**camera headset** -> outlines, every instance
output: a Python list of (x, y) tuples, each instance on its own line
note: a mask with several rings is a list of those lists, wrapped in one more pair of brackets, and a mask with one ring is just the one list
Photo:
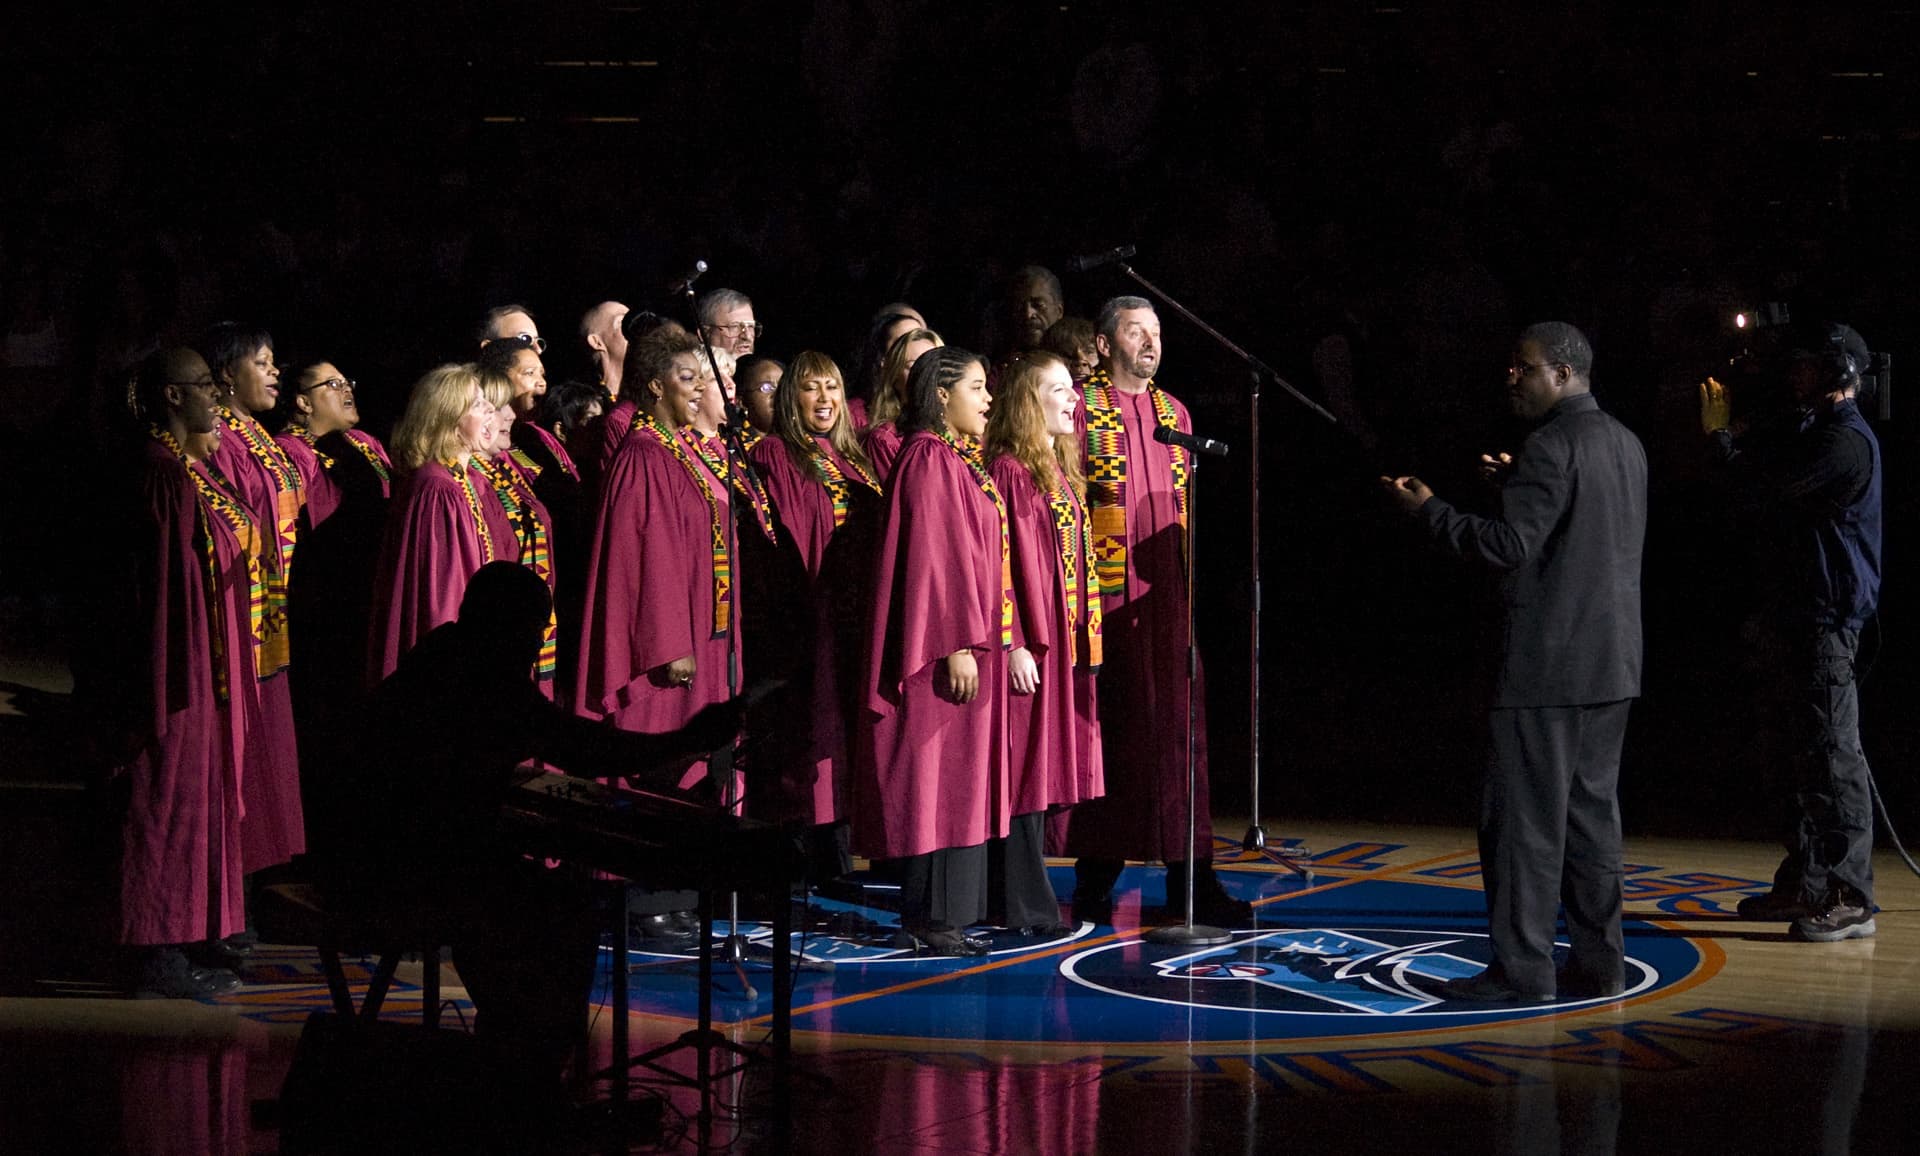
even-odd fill
[(1861, 402), (1870, 400), (1873, 379), (1863, 376), (1871, 361), (1871, 355), (1862, 337), (1848, 325), (1822, 321), (1801, 325), (1786, 345), (1792, 355), (1808, 357), (1815, 361), (1823, 376), (1823, 385), (1828, 392), (1844, 389), (1855, 391)]

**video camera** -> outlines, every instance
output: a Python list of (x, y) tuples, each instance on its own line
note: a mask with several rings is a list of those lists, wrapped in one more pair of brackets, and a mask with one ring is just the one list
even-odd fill
[(1784, 366), (1791, 357), (1811, 355), (1821, 361), (1837, 382), (1857, 375), (1856, 395), (1862, 409), (1871, 411), (1878, 421), (1891, 419), (1891, 354), (1869, 351), (1863, 339), (1849, 327), (1829, 322), (1794, 323), (1787, 303), (1769, 302), (1756, 309), (1736, 311), (1732, 324), (1743, 340), (1740, 351), (1730, 359), (1727, 382), (1735, 413), (1755, 419), (1792, 403), (1784, 384)]

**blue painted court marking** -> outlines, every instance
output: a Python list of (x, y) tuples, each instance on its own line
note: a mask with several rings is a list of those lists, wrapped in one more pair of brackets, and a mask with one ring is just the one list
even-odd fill
[[(990, 958), (929, 958), (859, 943), (844, 950), (810, 939), (794, 992), (795, 1029), (907, 1040), (1042, 1042), (1100, 1044), (1308, 1040), (1504, 1022), (1554, 1015), (1603, 1001), (1494, 1006), (1456, 1004), (1434, 994), (1440, 981), (1479, 972), (1490, 960), (1483, 899), (1477, 891), (1411, 877), (1343, 879), (1336, 887), (1308, 890), (1287, 875), (1221, 869), (1222, 884), (1241, 898), (1275, 900), (1256, 907), (1258, 927), (1234, 932), (1231, 943), (1199, 950), (1146, 944), (1126, 916), (1164, 904), (1164, 869), (1135, 868), (1126, 871), (1114, 895), (1125, 929), (1079, 927), (1072, 936), (1037, 943), (999, 932)], [(1628, 925), (1628, 996), (1651, 994), (1694, 975), (1703, 960), (1701, 949), (1679, 934), (1637, 921)], [(634, 1010), (692, 1019), (699, 994), (691, 959), (654, 957), (635, 977)], [(720, 1023), (758, 1019), (772, 1010), (760, 963), (752, 978), (760, 998), (748, 1002), (729, 968), (716, 969), (713, 1011)], [(891, 912), (841, 903), (837, 915), (887, 927), (896, 921)], [(1071, 869), (1055, 869), (1056, 891), (1071, 887)]]

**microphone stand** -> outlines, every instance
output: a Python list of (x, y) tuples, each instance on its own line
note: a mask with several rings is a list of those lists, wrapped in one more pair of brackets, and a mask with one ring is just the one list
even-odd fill
[[(748, 471), (748, 491), (752, 490), (750, 471), (736, 422), (722, 420), (722, 458), (726, 474), (718, 480), (729, 502), (723, 531), (731, 570), (730, 581), (735, 610), (730, 626), (727, 653), (727, 681), (729, 701), (740, 694), (739, 646), (742, 623), (739, 612), (742, 577), (738, 546), (738, 495), (732, 487), (736, 469)], [(729, 933), (721, 943), (726, 959), (742, 985), (744, 999), (751, 1002), (758, 1000), (758, 992), (746, 976), (747, 940), (739, 931), (739, 892), (735, 890), (729, 893), (728, 908)], [(714, 388), (722, 390), (723, 419), (731, 419), (731, 404), (726, 400), (714, 351), (695, 308), (692, 278), (678, 288), (683, 294), (709, 366), (715, 374)], [(722, 804), (731, 814), (740, 806), (740, 779), (734, 767), (733, 751), (723, 757), (725, 778), (722, 783)], [(711, 941), (711, 924), (704, 931)]]
[[(1313, 873), (1305, 863), (1306, 848), (1271, 849), (1261, 818), (1261, 740), (1262, 706), (1261, 649), (1262, 601), (1261, 558), (1260, 413), (1263, 381), (1272, 381), (1304, 407), (1337, 425), (1335, 416), (1296, 389), (1262, 361), (1236, 344), (1178, 301), (1139, 274), (1125, 259), (1115, 262), (1119, 270), (1154, 297), (1201, 330), (1247, 366), (1250, 381), (1251, 493), (1250, 728), (1250, 825), (1242, 840), (1242, 849), (1278, 862), (1309, 883)], [(1189, 477), (1189, 558), (1191, 562), (1192, 517), (1194, 485)], [(1189, 856), (1189, 881), (1194, 872)], [(1193, 592), (1189, 581), (1189, 609)]]
[(1186, 781), (1187, 832), (1185, 894), (1185, 924), (1157, 927), (1144, 937), (1148, 942), (1165, 945), (1208, 946), (1227, 943), (1232, 939), (1229, 931), (1195, 922), (1196, 833), (1197, 771), (1195, 740), (1197, 729), (1197, 703), (1194, 691), (1198, 675), (1198, 659), (1194, 615), (1197, 502), (1193, 484), (1199, 469), (1198, 455), (1190, 453), (1188, 513), (1185, 530), (1186, 543), (1185, 556), (1187, 663), (1186, 694)]

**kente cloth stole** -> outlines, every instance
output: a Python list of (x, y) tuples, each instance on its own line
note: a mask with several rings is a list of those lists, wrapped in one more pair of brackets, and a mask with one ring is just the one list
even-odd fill
[(1000, 535), (1001, 606), (1000, 613), (1000, 640), (1002, 650), (1011, 650), (1013, 642), (1014, 598), (1008, 512), (1004, 499), (995, 485), (983, 459), (980, 444), (972, 438), (958, 437), (944, 427), (936, 431), (940, 438), (966, 465), (984, 494), (992, 501), (997, 513)]
[(240, 542), (240, 556), (248, 577), (248, 636), (257, 647), (264, 631), (265, 591), (259, 552), (259, 540), (253, 520), (243, 504), (224, 490), (188, 456), (168, 431), (152, 426), (149, 434), (168, 448), (182, 464), (197, 490), (199, 528), (195, 535), (201, 544), (206, 575), (206, 600), (209, 614), (213, 684), (219, 702), (230, 702), (231, 695), (226, 666), (225, 607), (219, 593), (220, 579), (211, 519), (217, 517), (227, 522)]
[[(476, 456), (474, 460), (493, 487), (514, 526), (519, 547), (518, 561), (553, 589), (554, 577), (549, 528), (541, 519), (533, 501), (530, 481), (516, 470), (514, 461), (483, 458)], [(551, 682), (557, 668), (557, 615), (551, 607), (535, 669), (536, 679)]]
[(495, 561), (498, 557), (495, 544), (492, 540), (489, 524), (481, 505), (478, 493), (473, 485), (470, 471), (458, 460), (441, 462), (461, 488), (481, 549), (483, 563)]
[(690, 478), (708, 506), (710, 518), (710, 541), (713, 582), (713, 639), (726, 638), (730, 630), (732, 603), (732, 580), (730, 559), (722, 512), (710, 486), (687, 450), (686, 442), (676, 432), (670, 431), (645, 410), (638, 410), (630, 427), (630, 434), (643, 434), (668, 449)]
[(1066, 596), (1069, 630), (1074, 639), (1074, 664), (1096, 670), (1102, 663), (1102, 609), (1092, 536), (1088, 531), (1085, 509), (1064, 476), (1056, 476), (1054, 489), (1046, 496), (1056, 527), (1060, 571)]
[[(1090, 508), (1093, 542), (1100, 593), (1111, 596), (1125, 596), (1127, 564), (1127, 500), (1128, 466), (1125, 424), (1111, 380), (1105, 370), (1098, 370), (1087, 379), (1084, 388), (1087, 441), (1087, 503)], [(1184, 528), (1188, 514), (1189, 455), (1185, 447), (1169, 446), (1179, 522)], [(1158, 426), (1177, 429), (1177, 413), (1170, 396), (1149, 382), (1148, 387)]]
[(750, 453), (767, 435), (759, 430), (749, 426), (741, 432), (741, 441), (743, 450)]
[(378, 452), (371, 444), (354, 437), (350, 431), (346, 435), (346, 440), (355, 447), (365, 459), (380, 481), (383, 497), (390, 494), (391, 471)]
[(531, 457), (518, 447), (509, 448), (507, 455), (525, 478), (530, 482), (538, 479), (544, 468), (534, 461)]
[(305, 500), (302, 478), (283, 448), (254, 420), (223, 406), (219, 412), (230, 434), (241, 439), (251, 455), (265, 469), (274, 482), (276, 507), (271, 549), (262, 549), (266, 600), (265, 631), (255, 651), (257, 676), (265, 678), (285, 669), (291, 660), (287, 610), (291, 564), (297, 540), (298, 517)]
[[(816, 445), (812, 453), (811, 461), (815, 475), (830, 495), (835, 529), (842, 527), (848, 515), (851, 482), (830, 452)], [(876, 479), (856, 462), (848, 461), (853, 468), (856, 480), (870, 489), (877, 495), (882, 494), (882, 488)]]
[(308, 427), (292, 431), (306, 444), (312, 449), (320, 466), (324, 470), (331, 471), (336, 464), (334, 458), (317, 447), (317, 437)]
[(688, 426), (682, 433), (687, 443), (692, 446), (709, 470), (733, 493), (747, 501), (764, 536), (777, 545), (778, 539), (772, 516), (771, 502), (763, 482), (754, 470), (737, 468), (730, 455), (726, 452), (724, 440), (720, 436), (703, 437)]

